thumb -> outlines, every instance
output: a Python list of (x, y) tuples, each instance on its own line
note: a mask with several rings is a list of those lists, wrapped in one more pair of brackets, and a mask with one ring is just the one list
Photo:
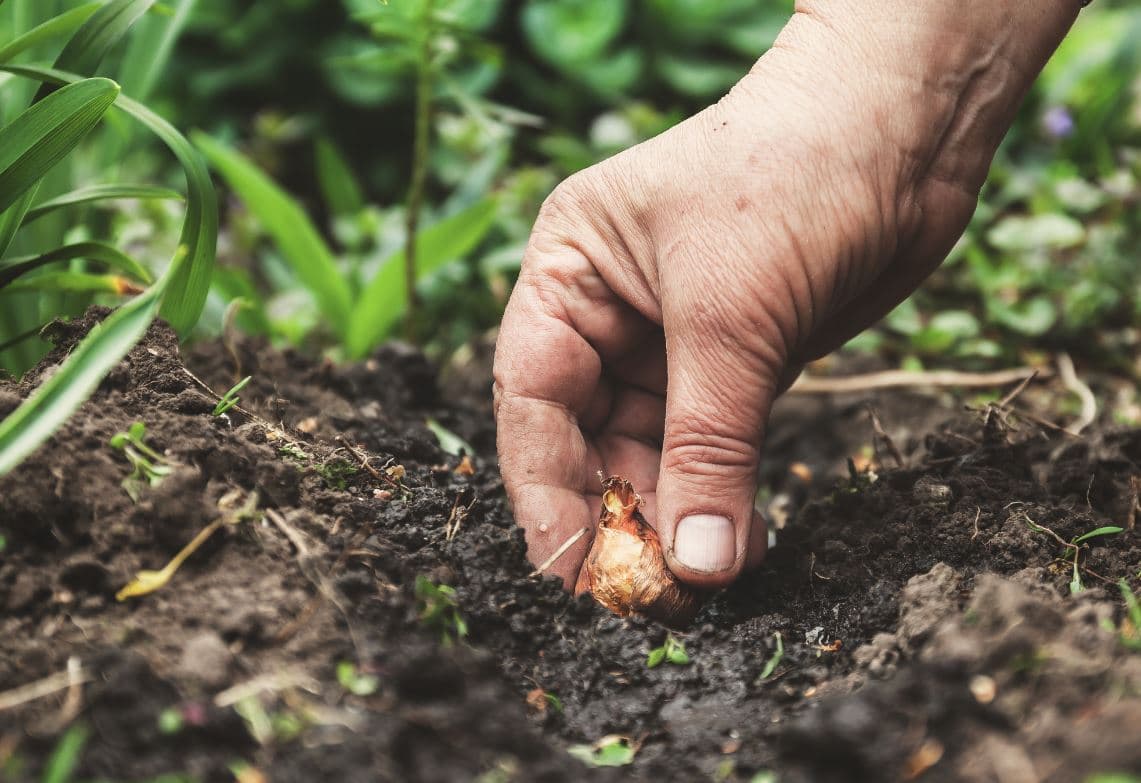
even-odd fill
[(668, 381), (662, 459), (657, 488), (658, 525), (670, 569), (681, 580), (699, 587), (714, 588), (729, 584), (738, 576), (747, 559), (753, 564), (763, 552), (766, 538), (762, 519), (754, 510), (759, 458), (765, 423), (775, 396), (783, 359), (775, 341), (765, 340), (755, 323), (738, 329), (708, 322), (686, 325), (673, 338), (667, 333)]

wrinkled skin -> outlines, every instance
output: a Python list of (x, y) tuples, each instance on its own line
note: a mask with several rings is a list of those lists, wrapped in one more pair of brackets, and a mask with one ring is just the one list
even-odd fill
[[(533, 562), (541, 562), (594, 517), (601, 501), (595, 473), (624, 475), (642, 492), (645, 517), (658, 530), (670, 569), (683, 581), (704, 588), (722, 587), (763, 556), (766, 536), (752, 505), (766, 419), (774, 399), (807, 360), (820, 356), (875, 321), (912, 291), (943, 259), (968, 222), (991, 159), (1028, 87), (1077, 14), (1077, 0), (945, 3), (940, 0), (824, 0), (802, 3), (774, 46), (722, 101), (657, 137), (573, 176), (553, 192), (538, 217), (501, 329), (494, 365), (501, 469)], [(550, 568), (573, 587), (591, 542), (583, 538)]]

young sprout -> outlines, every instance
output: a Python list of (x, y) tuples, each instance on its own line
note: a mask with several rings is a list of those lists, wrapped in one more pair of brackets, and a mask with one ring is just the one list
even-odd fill
[(672, 664), (681, 666), (689, 664), (691, 660), (681, 642), (670, 633), (668, 633), (662, 645), (650, 651), (646, 662), (647, 668), (654, 668), (666, 661)]
[(783, 657), (784, 651), (782, 636), (779, 632), (775, 632), (774, 635), (776, 646), (774, 653), (767, 661), (760, 674), (758, 681), (762, 681), (770, 677), (773, 673)]
[(238, 394), (250, 381), (253, 376), (246, 376), (227, 391), (222, 397), (213, 410), (213, 416), (218, 417), (222, 416), (232, 408), (237, 405), (240, 400)]
[(341, 661), (336, 668), (337, 679), (343, 688), (353, 694), (359, 696), (368, 696), (374, 694), (379, 688), (379, 679), (376, 675), (361, 673), (355, 665), (348, 661)]
[(597, 767), (608, 767), (625, 766), (632, 763), (639, 749), (639, 743), (633, 742), (630, 738), (618, 735), (608, 735), (591, 744), (574, 745), (568, 748), (569, 754), (589, 765)]
[(415, 583), (415, 595), (420, 605), (419, 621), (425, 627), (440, 634), (443, 646), (451, 646), (455, 641), (464, 639), (468, 633), (468, 626), (460, 613), (455, 589), (447, 585), (437, 585), (424, 575), (419, 575)]
[(146, 427), (141, 420), (130, 425), (127, 431), (117, 433), (110, 439), (109, 444), (112, 448), (122, 451), (133, 467), (132, 473), (123, 480), (122, 486), (134, 502), (138, 502), (140, 490), (144, 482), (154, 487), (174, 470), (168, 460), (145, 443)]
[[(1071, 596), (1081, 592), (1085, 589), (1080, 573), (1079, 566), (1080, 554), (1085, 542), (1094, 538), (1122, 533), (1124, 528), (1117, 526), (1103, 526), (1074, 537), (1068, 542), (1051, 529), (1037, 523), (1024, 513), (1022, 515), (1031, 530), (1048, 535), (1060, 544), (1067, 553), (1072, 552), (1072, 557), (1070, 561), (1072, 565), (1072, 577), (1069, 585)], [(1063, 559), (1069, 558), (1068, 553)]]
[(1122, 624), (1120, 635), (1121, 642), (1130, 650), (1141, 652), (1141, 604), (1124, 577), (1117, 582), (1126, 606), (1126, 617)]

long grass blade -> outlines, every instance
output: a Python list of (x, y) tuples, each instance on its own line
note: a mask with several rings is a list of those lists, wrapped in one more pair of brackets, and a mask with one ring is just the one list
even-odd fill
[(349, 286), (336, 264), (333, 253), (299, 204), (295, 200), (241, 154), (205, 134), (198, 133), (193, 136), (194, 142), (270, 235), (298, 278), (315, 297), (323, 314), (340, 337), (346, 334), (349, 314), (352, 304)]
[(124, 185), (106, 184), (82, 187), (39, 204), (27, 211), (22, 223), (27, 224), (53, 211), (83, 204), (107, 200), (126, 199), (155, 200), (183, 200), (183, 194), (164, 187), (142, 184), (130, 184)]
[(57, 15), (25, 33), (15, 38), (0, 48), (0, 63), (6, 63), (25, 51), (47, 42), (74, 32), (104, 4), (97, 2), (91, 2)]
[(117, 76), (125, 92), (137, 101), (146, 101), (168, 63), (175, 44), (182, 32), (198, 0), (173, 0), (165, 4), (171, 11), (161, 16), (156, 13), (140, 21), (131, 36)]
[(155, 0), (111, 0), (85, 22), (69, 40), (54, 63), (56, 69), (85, 75), (93, 73), (111, 48), (119, 42), (132, 26), (153, 4)]
[[(161, 314), (181, 334), (187, 334), (199, 318), (208, 294), (215, 257), (219, 220), (216, 194), (206, 166), (200, 154), (173, 126), (144, 106), (120, 94), (115, 105), (148, 128), (169, 148), (183, 167), (187, 182), (187, 210), (180, 241), (188, 255), (186, 263), (177, 266), (176, 275), (171, 284), (172, 295), (164, 298)], [(53, 84), (75, 83), (81, 77), (54, 69), (9, 65), (0, 69)]]
[(82, 272), (52, 272), (17, 280), (0, 289), (0, 294), (17, 294), (39, 292), (62, 293), (102, 293), (116, 295), (138, 294), (144, 290), (142, 286), (128, 278), (120, 275), (102, 274), (94, 274)]
[(328, 138), (318, 138), (315, 147), (316, 171), (319, 184), (326, 207), (333, 215), (338, 217), (355, 215), (364, 207), (364, 200), (360, 186), (348, 163), (334, 144)]
[(27, 190), (12, 204), (0, 214), (0, 258), (3, 258), (15, 236), (38, 192), (38, 185), (34, 185)]
[(76, 259), (86, 259), (100, 262), (111, 268), (120, 270), (145, 284), (151, 283), (153, 279), (149, 271), (137, 261), (113, 246), (102, 242), (91, 241), (66, 245), (36, 256), (14, 259), (0, 266), (0, 290), (26, 273), (60, 261)]
[(8, 473), (46, 440), (80, 407), (107, 374), (143, 336), (157, 314), (164, 294), (185, 260), (178, 256), (165, 276), (139, 296), (117, 309), (101, 323), (95, 326), (59, 366), (19, 407), (0, 422), (0, 476)]
[[(352, 312), (346, 346), (349, 358), (362, 358), (381, 340), (398, 321), (407, 304), (405, 287), (403, 283), (404, 251), (398, 251), (385, 260), (376, 275), (361, 294)], [(463, 256), (480, 242), (495, 221), (496, 199), (487, 198), (421, 231), (417, 239), (417, 279), (422, 278), (447, 262)]]
[(24, 193), (70, 152), (100, 120), (119, 94), (118, 85), (107, 79), (95, 78), (83, 80), (67, 86), (26, 110), (8, 125), (0, 129), (0, 210), (6, 210)]

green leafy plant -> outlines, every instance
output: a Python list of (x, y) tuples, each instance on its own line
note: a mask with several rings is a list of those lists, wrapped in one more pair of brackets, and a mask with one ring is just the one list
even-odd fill
[(572, 745), (567, 749), (570, 755), (591, 766), (598, 767), (611, 767), (626, 766), (632, 764), (639, 748), (627, 737), (616, 735), (609, 735), (591, 744), (584, 744)]
[(216, 417), (221, 416), (237, 405), (240, 400), (239, 393), (251, 380), (253, 376), (246, 376), (229, 389), (218, 402), (213, 410), (212, 415)]
[[(23, 341), (37, 334), (44, 317), (68, 311), (61, 303), (77, 294), (139, 294), (90, 331), (58, 369), (0, 424), (0, 474), (8, 472), (63, 423), (136, 342), (160, 313), (184, 334), (194, 325), (205, 301), (213, 264), (217, 231), (216, 198), (206, 169), (196, 152), (170, 124), (120, 92), (118, 85), (106, 78), (88, 77), (135, 23), (153, 4), (153, 0), (113, 0), (72, 9), (19, 34), (0, 49), (0, 69), (19, 78), (3, 84), (9, 93), (0, 96), (0, 107), (20, 114), (0, 130), (0, 296), (8, 300), (0, 310), (0, 343), (9, 352), (23, 348)], [(93, 240), (15, 256), (8, 252), (33, 240), (26, 226), (33, 218), (37, 235), (44, 235), (44, 216), (96, 200), (121, 197), (125, 192), (165, 198), (165, 192), (143, 186), (59, 187), (55, 166), (73, 151), (112, 107), (126, 113), (168, 146), (183, 167), (187, 181), (186, 212), (179, 244), (164, 274), (154, 282), (143, 266), (112, 246)], [(52, 68), (12, 64), (11, 59), (70, 33)], [(19, 108), (27, 96), (11, 89), (22, 80), (41, 85), (28, 108)], [(115, 275), (91, 275), (82, 264), (86, 259), (112, 268)], [(24, 18), (33, 18), (27, 0), (13, 2)], [(73, 265), (62, 273), (48, 268), (61, 261)], [(16, 366), (28, 366), (27, 351), (16, 357)], [(35, 206), (41, 190), (50, 196)]]
[(156, 486), (172, 472), (173, 467), (164, 456), (160, 454), (145, 443), (146, 427), (143, 422), (137, 421), (132, 424), (127, 431), (117, 433), (108, 441), (111, 447), (122, 452), (132, 466), (132, 471), (122, 482), (123, 488), (134, 501), (138, 502), (143, 485)]
[(70, 783), (73, 773), (78, 764), (89, 736), (89, 730), (81, 724), (74, 724), (61, 736), (48, 760), (41, 779), (43, 783)]
[(377, 675), (361, 673), (353, 663), (348, 661), (343, 661), (337, 664), (336, 671), (337, 680), (344, 689), (357, 696), (368, 696), (374, 694), (378, 690), (380, 682)]
[(1085, 590), (1080, 571), (1080, 554), (1085, 542), (1100, 537), (1119, 534), (1123, 532), (1123, 528), (1118, 526), (1103, 526), (1078, 535), (1067, 541), (1059, 536), (1052, 530), (1033, 521), (1028, 515), (1022, 514), (1024, 519), (1031, 530), (1048, 535), (1060, 544), (1066, 552), (1065, 556), (1072, 565), (1072, 575), (1069, 587), (1071, 594), (1076, 594)]
[(665, 662), (680, 666), (690, 664), (691, 660), (683, 644), (671, 633), (667, 633), (663, 644), (649, 652), (646, 662), (647, 668), (654, 668)]
[(435, 583), (423, 574), (416, 578), (414, 592), (420, 608), (418, 618), (422, 626), (438, 634), (443, 645), (450, 646), (468, 636), (468, 626), (461, 614), (455, 591), (451, 586)]
[(766, 662), (757, 680), (762, 681), (769, 678), (773, 674), (783, 658), (784, 648), (782, 636), (780, 632), (774, 632), (775, 647), (774, 652)]
[(1126, 580), (1123, 578), (1117, 583), (1126, 607), (1126, 622), (1123, 623), (1120, 635), (1122, 643), (1131, 650), (1141, 652), (1141, 604)]

